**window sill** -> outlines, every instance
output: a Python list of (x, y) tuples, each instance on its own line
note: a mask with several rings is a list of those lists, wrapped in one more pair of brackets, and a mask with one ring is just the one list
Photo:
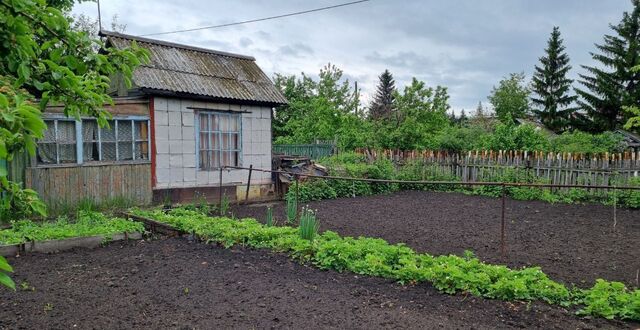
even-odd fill
[(113, 161), (105, 162), (107, 161), (101, 162), (90, 162), (79, 164), (75, 163), (61, 164), (43, 164), (30, 167), (32, 168), (40, 169), (55, 168), (60, 168), (83, 167), (93, 167), (106, 166), (129, 165), (138, 165), (151, 164), (151, 161), (147, 160), (136, 160), (134, 161)]

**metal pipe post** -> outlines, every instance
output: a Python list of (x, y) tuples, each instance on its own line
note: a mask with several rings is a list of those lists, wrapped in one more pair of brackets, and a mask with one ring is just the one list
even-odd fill
[(299, 181), (298, 174), (295, 174), (294, 177), (296, 189), (295, 192), (296, 210), (296, 220), (298, 219), (299, 211)]
[(222, 204), (223, 186), (222, 182), (223, 174), (223, 168), (221, 165), (219, 172), (219, 201), (218, 206), (220, 210), (221, 216), (224, 216), (224, 214), (222, 214)]
[(506, 258), (506, 249), (505, 228), (506, 225), (505, 220), (506, 196), (506, 185), (502, 185), (502, 193), (501, 200), (502, 198), (501, 225), (501, 252), (503, 260), (507, 259)]
[[(253, 169), (253, 165), (250, 165), (249, 169), (248, 180), (245, 195), (245, 203), (247, 203), (248, 202), (250, 186), (252, 174)], [(239, 205), (239, 202), (238, 203)]]

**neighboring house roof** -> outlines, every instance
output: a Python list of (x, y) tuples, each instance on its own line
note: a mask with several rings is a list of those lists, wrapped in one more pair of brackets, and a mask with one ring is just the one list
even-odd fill
[(106, 31), (101, 31), (101, 35), (106, 37), (108, 43), (119, 49), (129, 47), (133, 41), (150, 52), (150, 63), (141, 65), (133, 73), (133, 84), (144, 92), (155, 94), (198, 97), (238, 103), (245, 102), (256, 104), (274, 105), (286, 104), (287, 100), (274, 85), (267, 76), (257, 65), (253, 57), (206, 49)]
[(640, 147), (640, 136), (637, 135), (631, 132), (621, 129), (616, 129), (615, 132), (622, 135), (624, 137), (624, 141), (626, 142), (629, 147), (633, 147), (636, 148)]
[(523, 125), (527, 124), (532, 125), (538, 130), (540, 130), (548, 134), (549, 135), (557, 135), (553, 131), (549, 129), (543, 124), (537, 121), (532, 120), (524, 118), (516, 118), (515, 120), (518, 125)]

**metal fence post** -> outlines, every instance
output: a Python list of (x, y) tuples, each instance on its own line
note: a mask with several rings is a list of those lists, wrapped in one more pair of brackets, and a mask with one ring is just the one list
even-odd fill
[(506, 186), (503, 182), (502, 187), (502, 197), (501, 195), (502, 203), (501, 224), (501, 252), (503, 260), (505, 260), (506, 256), (506, 252), (505, 231), (505, 217), (506, 195)]
[(223, 172), (223, 168), (221, 165), (219, 172), (219, 202), (218, 206), (220, 210), (220, 215), (224, 217), (222, 205), (223, 185), (222, 182)]
[(296, 189), (295, 192), (296, 211), (296, 220), (298, 219), (299, 211), (299, 181), (298, 174), (295, 174), (294, 177)]
[[(253, 169), (253, 165), (251, 164), (249, 168), (249, 170), (247, 186), (245, 194), (245, 203), (247, 203), (249, 196), (250, 185), (252, 174)], [(239, 205), (239, 202), (238, 203)]]

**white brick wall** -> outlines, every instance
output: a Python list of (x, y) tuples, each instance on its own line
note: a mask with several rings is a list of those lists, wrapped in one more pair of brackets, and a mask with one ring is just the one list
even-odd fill
[[(197, 168), (196, 157), (196, 140), (195, 113), (192, 107), (221, 110), (247, 111), (251, 113), (242, 113), (242, 166), (247, 167), (262, 168), (271, 169), (271, 107), (246, 106), (187, 100), (183, 99), (156, 97), (154, 101), (154, 118), (156, 142), (156, 171), (158, 188), (174, 188), (204, 186), (215, 186), (219, 184), (219, 170), (204, 171)], [(246, 184), (248, 171), (244, 170), (224, 170), (223, 175), (223, 184), (235, 183), (240, 184)], [(271, 177), (269, 173), (253, 172), (252, 177), (252, 184), (264, 184), (271, 183)]]

